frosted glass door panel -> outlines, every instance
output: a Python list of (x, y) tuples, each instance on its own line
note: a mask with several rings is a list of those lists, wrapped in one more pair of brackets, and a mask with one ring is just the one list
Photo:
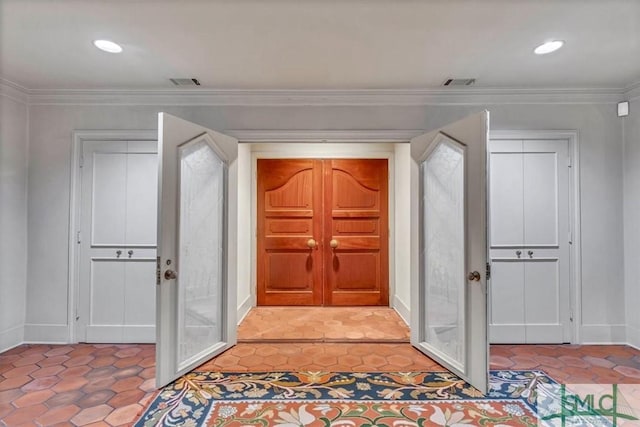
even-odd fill
[(194, 355), (198, 355), (222, 341), (222, 315), (221, 304), (223, 284), (223, 256), (224, 232), (223, 228), (225, 207), (224, 188), (225, 165), (211, 146), (201, 138), (180, 148), (179, 221), (179, 251), (178, 280), (179, 288), (178, 341), (178, 368), (188, 365)]
[(464, 344), (465, 340), (464, 315), (465, 258), (464, 149), (453, 142), (440, 142), (422, 164), (424, 207), (423, 211), (424, 219), (423, 237), (424, 247), (423, 257), (425, 288), (425, 340), (454, 365), (463, 371), (465, 356)]
[[(525, 214), (524, 231), (524, 246), (558, 246), (558, 169), (557, 152), (527, 152), (523, 153), (523, 179), (524, 209)], [(514, 189), (514, 194), (518, 192)]]

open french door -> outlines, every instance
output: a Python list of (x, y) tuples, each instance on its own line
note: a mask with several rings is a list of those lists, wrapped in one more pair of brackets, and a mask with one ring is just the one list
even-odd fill
[(487, 299), (487, 214), (486, 207), (487, 145), (489, 125), (489, 112), (483, 111), (411, 140), (411, 189), (412, 193), (411, 280), (412, 297), (411, 318), (411, 342), (418, 349), (471, 384), (483, 393), (487, 393), (488, 377)]
[(233, 138), (165, 113), (159, 113), (159, 192), (156, 315), (156, 386), (161, 387), (236, 344), (236, 315), (237, 235), (237, 140)]

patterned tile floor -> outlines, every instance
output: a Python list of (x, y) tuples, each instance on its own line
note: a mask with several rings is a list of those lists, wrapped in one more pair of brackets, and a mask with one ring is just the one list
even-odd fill
[[(0, 427), (32, 426), (80, 426), (109, 427), (131, 424), (154, 394), (155, 350), (154, 345), (23, 345), (0, 354)], [(268, 342), (251, 342), (239, 344), (225, 353), (201, 366), (201, 369), (228, 371), (274, 370), (376, 371), (443, 370), (438, 364), (423, 355), (406, 343)], [(495, 345), (491, 347), (491, 369), (542, 369), (559, 382), (572, 383), (640, 383), (640, 351), (625, 346)], [(328, 340), (338, 340), (329, 336), (330, 329), (326, 332)], [(338, 320), (327, 317), (327, 323)], [(266, 321), (262, 324), (270, 328), (271, 324)], [(305, 325), (293, 324), (303, 330)]]
[(279, 341), (340, 342), (346, 341), (369, 342), (409, 342), (409, 329), (394, 309), (385, 307), (309, 307), (257, 307), (252, 309), (240, 325), (238, 329), (238, 338), (240, 342), (262, 342), (275, 340)]

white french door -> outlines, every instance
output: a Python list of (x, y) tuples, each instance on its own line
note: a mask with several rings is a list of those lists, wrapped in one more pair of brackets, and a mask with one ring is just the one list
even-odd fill
[(411, 341), (414, 346), (471, 384), (483, 393), (487, 393), (488, 373), (487, 300), (487, 216), (486, 207), (487, 145), (490, 113), (483, 111), (411, 140), (412, 171), (411, 242)]
[(156, 386), (161, 387), (236, 344), (236, 331), (237, 217), (237, 140), (233, 138), (165, 113), (159, 113), (159, 201), (158, 224), (157, 295)]

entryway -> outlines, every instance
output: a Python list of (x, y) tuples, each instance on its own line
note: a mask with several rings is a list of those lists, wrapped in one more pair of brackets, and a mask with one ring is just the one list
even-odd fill
[(388, 159), (257, 159), (257, 305), (389, 306), (388, 175)]
[(238, 342), (252, 343), (265, 342), (328, 342), (337, 343), (341, 342), (358, 343), (408, 343), (410, 338), (409, 327), (392, 308), (384, 307), (254, 307), (238, 326)]
[[(395, 202), (400, 208), (394, 210), (395, 288), (405, 283), (410, 310), (411, 344), (481, 391), (487, 391), (488, 380), (486, 248), (486, 145), (489, 132), (489, 113), (482, 111), (438, 129), (411, 138), (409, 143), (393, 144), (395, 175)], [(251, 183), (251, 156), (260, 156), (249, 146), (239, 144), (237, 139), (165, 113), (159, 113), (160, 186), (158, 250), (157, 325), (157, 385), (162, 386), (211, 358), (233, 347), (237, 342), (237, 301), (241, 280), (250, 270), (252, 232), (251, 227), (251, 199), (247, 200)], [(198, 312), (200, 321), (196, 324), (190, 320), (202, 297), (192, 291), (207, 283), (213, 306), (208, 313)], [(321, 145), (324, 152), (329, 152), (324, 139)], [(216, 179), (198, 179), (215, 174)], [(397, 280), (401, 274), (406, 280)]]

